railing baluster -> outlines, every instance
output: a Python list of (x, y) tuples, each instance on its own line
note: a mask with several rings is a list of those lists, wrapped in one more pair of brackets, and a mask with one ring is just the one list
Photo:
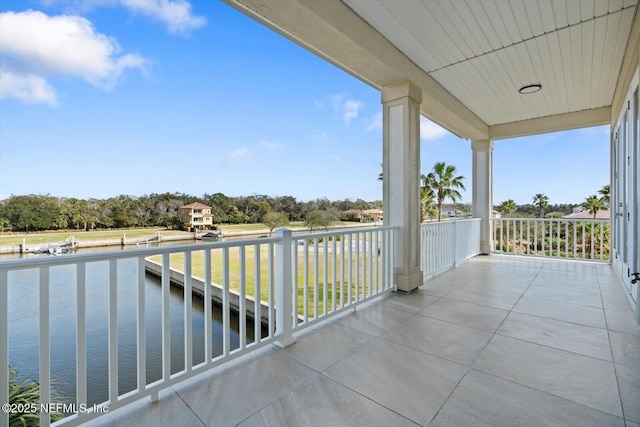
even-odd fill
[(596, 222), (594, 221), (592, 222), (591, 231), (591, 248), (590, 259), (593, 260), (595, 259), (594, 246), (595, 248), (595, 230)]
[(86, 263), (80, 261), (76, 266), (76, 403), (79, 405), (87, 403), (87, 376), (86, 337)]
[(361, 266), (360, 257), (360, 233), (356, 231), (355, 236), (355, 294), (355, 301), (360, 301), (360, 289), (361, 285), (360, 278), (361, 280), (360, 271), (360, 264)]
[(212, 289), (211, 282), (212, 284), (211, 261), (211, 249), (206, 249), (204, 252), (204, 311), (205, 315), (204, 320), (204, 344), (205, 362), (207, 365), (211, 364), (213, 351), (212, 326)]
[(347, 299), (349, 306), (352, 302), (352, 266), (353, 262), (352, 253), (352, 233), (348, 233), (348, 276), (347, 281), (348, 297)]
[(108, 298), (109, 298), (108, 307), (109, 312), (108, 325), (109, 383), (109, 402), (113, 403), (117, 402), (119, 393), (118, 384), (118, 348), (117, 325), (117, 259), (109, 259), (109, 283)]
[(337, 270), (337, 252), (336, 254), (337, 246), (336, 239), (339, 237), (335, 234), (332, 239), (332, 298), (331, 311), (335, 311), (337, 303), (336, 298), (336, 292)]
[(192, 251), (186, 251), (184, 255), (184, 299), (183, 303), (184, 319), (184, 368), (186, 372), (190, 372), (193, 366), (192, 325), (192, 313), (193, 309), (192, 296)]
[(325, 316), (328, 312), (328, 257), (328, 237), (325, 237), (323, 241), (323, 313)]
[(380, 250), (380, 231), (376, 230), (373, 235), (374, 239), (373, 247), (375, 248), (375, 253), (372, 254), (375, 260), (374, 270), (375, 274), (374, 282), (375, 286), (376, 293), (382, 292), (381, 291), (379, 276), (380, 262), (379, 256)]
[[(254, 341), (257, 345), (261, 340), (261, 286), (260, 267), (261, 245), (255, 243), (254, 248)], [(294, 265), (295, 271), (294, 276), (294, 280), (297, 280), (297, 250), (293, 253), (296, 258)], [(296, 308), (295, 312), (297, 313), (297, 293), (295, 300), (296, 304)], [(294, 289), (297, 289), (297, 285)]]
[(146, 273), (145, 258), (141, 256), (137, 258), (137, 285), (136, 308), (136, 333), (137, 365), (137, 392), (143, 392), (146, 388), (146, 331), (145, 308), (145, 297)]
[(268, 245), (268, 258), (269, 262), (268, 283), (268, 293), (269, 315), (268, 321), (269, 325), (269, 338), (273, 337), (275, 332), (275, 323), (274, 300), (275, 291), (274, 288), (274, 276), (275, 272), (274, 261), (274, 247), (273, 243)]
[(171, 353), (170, 320), (170, 257), (169, 253), (163, 253), (162, 258), (162, 275), (161, 279), (162, 295), (162, 379), (165, 381), (169, 380), (171, 375)]
[[(293, 313), (298, 317), (299, 307), (299, 280), (298, 276), (299, 272), (299, 268), (298, 264), (299, 260), (298, 241), (294, 239), (292, 241), (292, 265), (293, 270), (292, 279), (292, 287), (293, 309)], [(294, 324), (294, 329), (296, 329), (298, 325), (297, 320)]]
[[(40, 267), (39, 272), (39, 368), (40, 402), (46, 404), (51, 402), (50, 362), (50, 272), (49, 267)], [(50, 426), (50, 414), (43, 410), (40, 414), (40, 426)]]
[(303, 249), (304, 247), (303, 254), (304, 257), (303, 262), (303, 272), (304, 276), (303, 293), (303, 306), (304, 322), (308, 324), (309, 318), (309, 277), (310, 273), (309, 268), (309, 253), (308, 240), (305, 239)]
[(314, 309), (314, 313), (313, 318), (316, 319), (319, 317), (319, 299), (318, 295), (319, 285), (319, 260), (318, 239), (316, 236), (313, 240), (314, 248), (314, 289), (313, 293)]
[(229, 297), (230, 299), (229, 285), (229, 247), (224, 247), (222, 251), (222, 260), (223, 282), (223, 302), (222, 306), (223, 328), (223, 356), (228, 357), (231, 351), (230, 345), (230, 331), (231, 327), (230, 322), (230, 304)]
[(240, 294), (239, 299), (239, 347), (242, 351), (246, 346), (246, 270), (245, 265), (246, 261), (245, 250), (245, 246), (241, 245), (239, 248), (239, 294)]
[[(0, 272), (0, 404), (9, 403), (9, 373), (8, 369), (9, 363), (8, 322), (8, 273), (5, 269)], [(0, 411), (0, 425), (5, 426), (9, 425), (9, 411)]]
[(372, 296), (372, 264), (373, 258), (372, 249), (372, 236), (371, 232), (365, 232), (365, 238), (367, 242), (368, 246), (368, 250), (366, 253), (366, 264), (368, 268), (367, 278), (367, 282), (368, 296)]
[(345, 271), (344, 267), (345, 261), (345, 235), (343, 234), (340, 241), (340, 279), (341, 277), (340, 284), (340, 308), (344, 307), (344, 287), (345, 275), (344, 277)]

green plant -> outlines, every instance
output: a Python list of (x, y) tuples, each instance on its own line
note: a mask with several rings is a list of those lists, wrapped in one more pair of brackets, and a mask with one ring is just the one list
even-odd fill
[[(9, 413), (9, 427), (35, 427), (39, 426), (40, 422), (39, 400), (40, 396), (40, 383), (27, 379), (20, 382), (17, 381), (18, 371), (9, 365), (9, 404), (15, 405), (29, 409), (34, 408), (39, 409), (33, 411), (13, 412)], [(65, 418), (63, 414), (58, 412), (50, 412), (52, 422)]]

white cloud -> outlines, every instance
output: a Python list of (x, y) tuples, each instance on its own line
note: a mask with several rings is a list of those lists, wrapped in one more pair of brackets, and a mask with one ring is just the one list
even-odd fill
[(337, 114), (341, 115), (345, 123), (349, 124), (351, 120), (357, 118), (359, 114), (360, 110), (364, 108), (364, 103), (361, 101), (347, 98), (345, 94), (340, 93), (330, 96), (331, 105), (333, 109)]
[(32, 75), (25, 75), (21, 76), (0, 69), (0, 98), (8, 97), (17, 99), (25, 103), (45, 103), (53, 106), (57, 104), (57, 98), (54, 90), (43, 78)]
[(183, 34), (202, 27), (206, 24), (206, 18), (201, 16), (194, 16), (191, 10), (191, 4), (185, 0), (120, 0), (119, 2), (125, 7), (131, 11), (145, 15), (158, 20), (166, 24), (169, 32), (175, 34)]
[(367, 131), (370, 132), (382, 132), (382, 127), (383, 115), (382, 111), (371, 117), (371, 118), (369, 123), (367, 127)]
[(241, 159), (249, 157), (251, 155), (251, 151), (247, 148), (246, 147), (242, 147), (231, 152), (227, 157), (227, 159), (230, 164), (234, 164), (238, 163)]
[(431, 140), (438, 139), (447, 135), (448, 131), (436, 124), (422, 116), (420, 118), (420, 136), (421, 140)]
[(344, 121), (348, 124), (352, 119), (357, 118), (359, 112), (365, 105), (360, 101), (352, 100), (350, 99), (345, 102), (344, 107), (344, 113), (343, 117)]
[[(421, 140), (431, 140), (438, 139), (447, 135), (448, 131), (424, 117), (420, 116), (420, 136)], [(366, 131), (373, 132), (371, 131), (382, 132), (383, 113), (379, 112), (371, 118)]]
[[(26, 87), (32, 88), (26, 93), (41, 94), (30, 98), (31, 102), (43, 102), (50, 103), (55, 97), (54, 89), (46, 79), (56, 75), (80, 78), (94, 85), (108, 90), (114, 87), (127, 69), (138, 69), (145, 75), (151, 62), (137, 54), (126, 54), (118, 56), (121, 49), (115, 40), (103, 34), (97, 33), (90, 21), (82, 17), (65, 15), (49, 16), (41, 12), (31, 10), (24, 12), (6, 12), (0, 14), (0, 48), (3, 76), (9, 76), (9, 88), (3, 88), (3, 96), (13, 96), (26, 102), (24, 92), (15, 88)], [(23, 92), (22, 97), (16, 96)]]

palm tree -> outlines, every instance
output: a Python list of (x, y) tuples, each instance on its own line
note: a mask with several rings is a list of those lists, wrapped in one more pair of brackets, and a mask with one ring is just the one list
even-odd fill
[(593, 219), (596, 219), (597, 212), (605, 207), (603, 200), (596, 195), (593, 195), (586, 198), (585, 202), (582, 203), (582, 207), (588, 210), (593, 215)]
[(544, 210), (548, 205), (548, 197), (541, 193), (537, 193), (539, 194), (534, 195), (533, 200), (534, 205), (539, 208), (539, 217), (542, 218), (544, 217)]
[(498, 208), (500, 212), (506, 215), (513, 213), (516, 209), (516, 206), (514, 200), (510, 199), (505, 201), (502, 201)]
[(430, 218), (437, 216), (438, 212), (435, 203), (433, 191), (427, 185), (427, 178), (424, 174), (420, 177), (424, 185), (420, 187), (420, 220), (421, 224), (424, 220), (424, 217), (427, 216)]
[(597, 192), (601, 195), (600, 199), (607, 207), (610, 203), (610, 185), (605, 185)]
[(441, 221), (442, 215), (442, 203), (448, 198), (455, 204), (457, 200), (463, 198), (457, 188), (464, 190), (465, 188), (462, 182), (464, 176), (456, 176), (456, 170), (455, 166), (447, 165), (443, 162), (437, 162), (434, 166), (432, 171), (423, 180), (424, 184), (423, 188), (429, 189), (432, 193), (437, 201), (438, 215), (438, 221)]

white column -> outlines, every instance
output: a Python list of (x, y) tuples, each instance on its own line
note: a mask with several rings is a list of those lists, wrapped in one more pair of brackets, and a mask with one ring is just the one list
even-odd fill
[(384, 225), (399, 227), (395, 240), (394, 283), (399, 291), (410, 292), (423, 284), (423, 276), (419, 266), (420, 254), (419, 176), (420, 156), (420, 105), (422, 98), (422, 92), (417, 86), (407, 80), (385, 87), (382, 91), (383, 115), (383, 189)]
[(473, 217), (482, 219), (481, 244), (481, 252), (484, 254), (491, 254), (492, 244), (492, 234), (491, 221), (493, 208), (492, 191), (492, 163), (493, 141), (488, 139), (472, 141), (473, 161)]

